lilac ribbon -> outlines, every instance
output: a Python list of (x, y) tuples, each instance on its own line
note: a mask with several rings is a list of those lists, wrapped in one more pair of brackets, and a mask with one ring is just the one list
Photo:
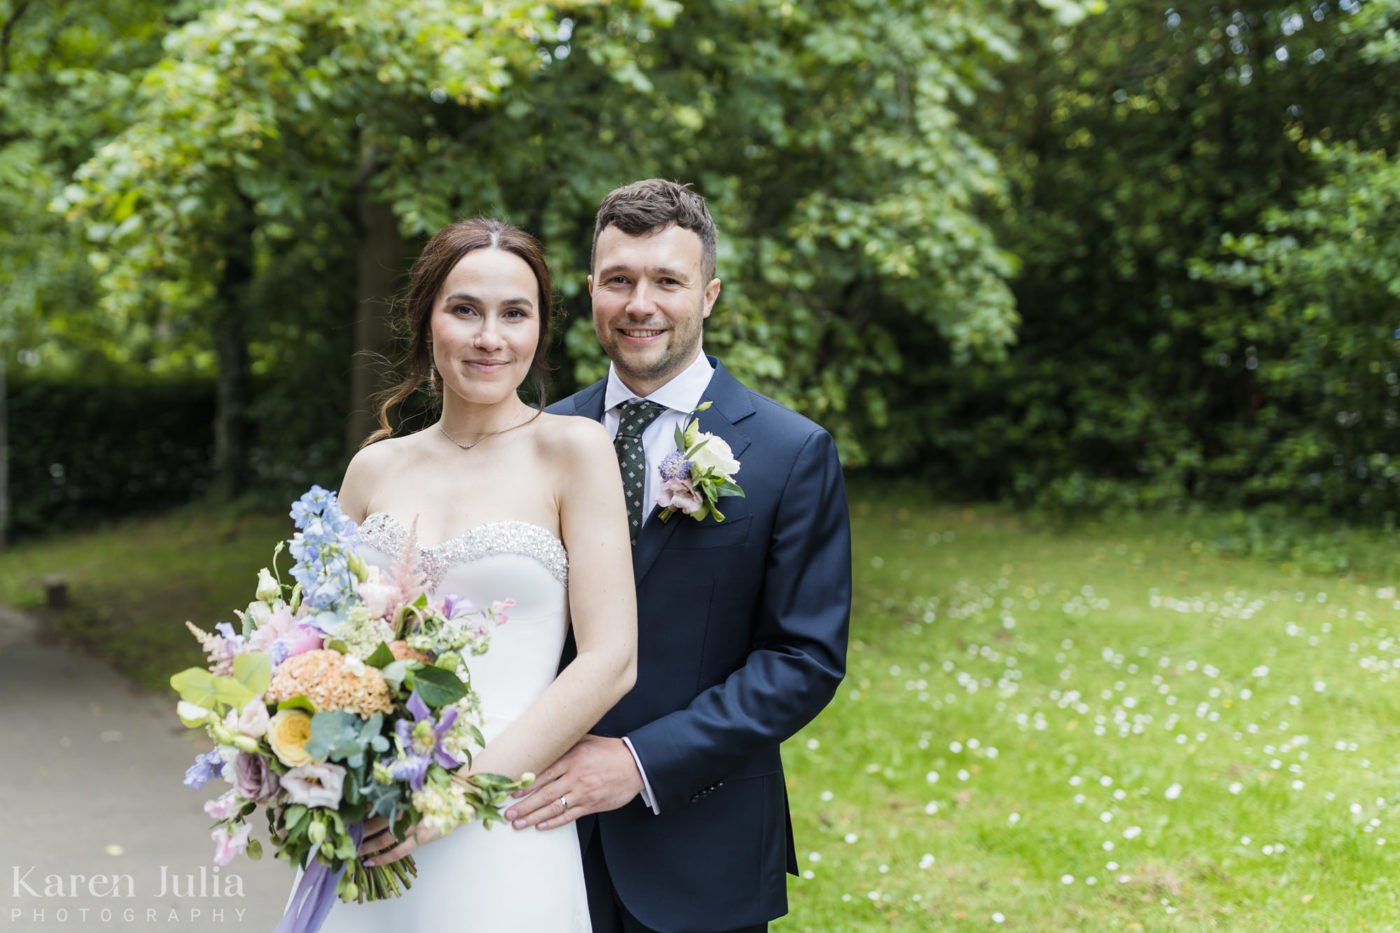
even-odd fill
[[(313, 857), (301, 878), (281, 921), (273, 933), (316, 933), (324, 922), (333, 904), (339, 879), (345, 870), (345, 866), (333, 871)], [(349, 832), (357, 851), (363, 836), (363, 824), (357, 823), (349, 826)]]

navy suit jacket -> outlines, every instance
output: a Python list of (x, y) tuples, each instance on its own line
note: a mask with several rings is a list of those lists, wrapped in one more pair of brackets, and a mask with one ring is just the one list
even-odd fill
[[(736, 477), (747, 496), (720, 499), (723, 523), (677, 514), (663, 523), (652, 510), (633, 551), (638, 607), (638, 674), (635, 686), (593, 729), (599, 735), (628, 737), (641, 761), (660, 809), (657, 816), (638, 799), (615, 811), (579, 820), (580, 839), (585, 848), (596, 831), (618, 895), (635, 918), (658, 931), (714, 931), (758, 925), (786, 913), (786, 874), (797, 867), (779, 746), (829, 703), (844, 675), (851, 597), (850, 531), (843, 476), (833, 440), (822, 427), (744, 386), (711, 357), (716, 371), (703, 397), (714, 405), (698, 416), (700, 429), (726, 439), (742, 466)], [(548, 408), (549, 412), (602, 419), (605, 382), (599, 382)]]

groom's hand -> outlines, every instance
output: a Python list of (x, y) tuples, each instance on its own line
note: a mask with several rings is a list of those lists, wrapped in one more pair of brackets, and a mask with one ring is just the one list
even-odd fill
[(516, 829), (530, 828), (552, 829), (564, 826), (585, 814), (607, 812), (624, 806), (643, 791), (643, 783), (633, 756), (621, 739), (586, 735), (557, 761), (539, 773), (530, 790), (516, 793), (526, 795), (506, 811), (506, 817)]

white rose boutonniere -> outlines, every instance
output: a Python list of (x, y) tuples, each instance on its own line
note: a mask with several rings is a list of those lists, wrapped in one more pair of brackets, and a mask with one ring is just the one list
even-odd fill
[(663, 484), (656, 501), (661, 510), (658, 517), (665, 522), (678, 510), (701, 521), (710, 514), (721, 523), (725, 517), (715, 504), (721, 496), (745, 496), (744, 490), (732, 479), (742, 466), (726, 441), (708, 432), (700, 432), (695, 415), (710, 408), (712, 403), (706, 402), (694, 410), (676, 433), (676, 451), (664, 458), (659, 467)]

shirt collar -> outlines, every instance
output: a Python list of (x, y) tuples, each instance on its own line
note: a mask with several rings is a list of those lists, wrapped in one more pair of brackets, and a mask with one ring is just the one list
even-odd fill
[[(712, 379), (714, 369), (702, 351), (691, 365), (645, 398), (665, 406), (669, 409), (688, 414), (699, 405), (702, 395)], [(622, 403), (639, 397), (621, 381), (614, 366), (610, 363), (603, 410), (610, 411)]]

